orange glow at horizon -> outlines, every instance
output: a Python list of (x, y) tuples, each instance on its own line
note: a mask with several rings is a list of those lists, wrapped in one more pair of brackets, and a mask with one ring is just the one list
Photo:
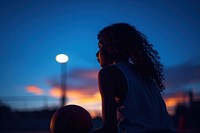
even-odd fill
[(175, 109), (178, 104), (182, 104), (187, 105), (189, 102), (189, 98), (186, 94), (185, 96), (184, 93), (176, 93), (178, 94), (174, 94), (173, 96), (168, 97), (164, 97), (164, 99), (168, 112), (170, 115), (174, 115), (175, 113)]
[[(68, 104), (76, 104), (81, 106), (87, 109), (91, 114), (94, 117), (98, 115), (99, 117), (101, 110), (101, 99), (100, 95), (98, 91), (91, 94), (87, 94), (87, 93), (88, 92), (83, 89), (71, 89), (66, 92), (68, 100)], [(176, 108), (177, 104), (181, 104), (186, 103), (186, 105), (189, 101), (189, 98), (181, 93), (178, 93), (172, 96), (166, 97), (163, 98), (165, 102), (167, 109), (167, 110), (170, 115), (174, 115), (175, 111), (175, 106)], [(61, 94), (61, 90), (58, 88), (55, 88), (51, 89), (49, 94), (53, 97), (60, 98)]]
[[(71, 88), (66, 91), (67, 100), (67, 104), (74, 104), (79, 105), (83, 107), (88, 110), (93, 118), (97, 116), (101, 116), (101, 97), (99, 91), (94, 88), (88, 87), (85, 87), (81, 88)], [(189, 105), (189, 95), (188, 97), (187, 93), (181, 92), (166, 96), (163, 96), (167, 109), (167, 110), (170, 115), (174, 115), (175, 113), (175, 109), (178, 104), (183, 104), (187, 106)], [(44, 92), (41, 88), (31, 85), (33, 86), (30, 86), (26, 87), (26, 90), (31, 93), (38, 95), (40, 95), (44, 94)], [(56, 98), (60, 98), (62, 93), (60, 88), (59, 87), (55, 88), (57, 87), (50, 89), (49, 94), (49, 96)], [(194, 95), (194, 101), (196, 100), (200, 100), (200, 96), (198, 95)]]
[(93, 79), (97, 79), (98, 75), (98, 71), (92, 71), (88, 73), (88, 72), (83, 76), (89, 78)]
[(173, 98), (169, 98), (165, 99), (166, 106), (170, 107), (173, 106), (178, 105), (176, 104), (188, 102), (188, 98), (183, 99), (182, 97), (171, 97)]
[(34, 93), (32, 94), (40, 95), (44, 94), (44, 91), (40, 88), (36, 86), (27, 86), (26, 89), (29, 93)]
[[(71, 90), (67, 90), (66, 94), (67, 98), (67, 104), (74, 104), (79, 105), (83, 107), (89, 111), (92, 117), (98, 116), (100, 115), (101, 105), (101, 98), (99, 92), (95, 92), (90, 94), (87, 94), (87, 92), (83, 90), (77, 89), (69, 89)], [(60, 98), (61, 96), (61, 89), (59, 88), (53, 88), (49, 91), (49, 95), (56, 98)]]

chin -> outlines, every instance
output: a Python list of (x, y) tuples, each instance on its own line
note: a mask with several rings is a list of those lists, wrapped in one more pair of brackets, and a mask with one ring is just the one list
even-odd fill
[(99, 62), (100, 66), (103, 68), (108, 66), (112, 63), (103, 62)]
[(100, 64), (100, 65), (102, 68), (105, 67), (104, 65)]
[(110, 65), (104, 64), (100, 64), (101, 67), (104, 68)]
[(99, 63), (102, 68), (106, 66), (105, 65), (101, 63)]

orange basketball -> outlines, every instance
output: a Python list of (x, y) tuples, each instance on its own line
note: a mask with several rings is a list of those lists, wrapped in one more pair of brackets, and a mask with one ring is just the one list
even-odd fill
[(66, 105), (68, 106), (64, 106), (57, 110), (53, 115), (51, 119), (50, 125), (50, 129), (51, 133), (86, 133), (93, 129), (92, 119), (91, 116), (87, 110), (82, 107), (81, 107), (77, 105)]

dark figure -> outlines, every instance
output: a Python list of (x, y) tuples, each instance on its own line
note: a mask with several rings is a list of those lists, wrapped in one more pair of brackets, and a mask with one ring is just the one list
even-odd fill
[(87, 133), (91, 131), (93, 127), (92, 118), (87, 110), (82, 107), (78, 105), (67, 105), (58, 109), (53, 115), (50, 122), (50, 132), (53, 133)]
[(140, 32), (135, 29), (135, 27), (125, 23), (118, 23), (110, 26), (106, 27), (99, 32), (98, 37), (99, 42), (98, 44), (99, 50), (96, 55), (100, 64), (102, 68), (100, 71), (98, 76), (99, 88), (102, 99), (102, 105), (103, 127), (94, 131), (94, 132), (113, 133), (171, 133), (173, 129), (171, 123), (171, 121), (167, 112), (165, 104), (160, 93), (161, 91), (165, 89), (162, 82), (164, 78), (162, 73), (163, 67), (159, 60), (159, 55), (157, 51), (153, 49), (152, 45), (148, 42), (145, 36)]

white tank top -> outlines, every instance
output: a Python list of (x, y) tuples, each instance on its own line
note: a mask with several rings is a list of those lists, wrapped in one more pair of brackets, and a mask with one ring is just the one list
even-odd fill
[(121, 62), (114, 65), (115, 66), (120, 69), (125, 76), (127, 81), (128, 87), (128, 89), (126, 97), (124, 101), (123, 105), (118, 108), (118, 115), (120, 114), (121, 121), (120, 119), (119, 123), (119, 127), (120, 133), (143, 133), (147, 131), (151, 131), (167, 129), (172, 129), (169, 116), (167, 112), (165, 103), (163, 100), (158, 88), (156, 87), (155, 83), (149, 82), (150, 83), (144, 82), (144, 81), (140, 75), (134, 69), (131, 63)]

